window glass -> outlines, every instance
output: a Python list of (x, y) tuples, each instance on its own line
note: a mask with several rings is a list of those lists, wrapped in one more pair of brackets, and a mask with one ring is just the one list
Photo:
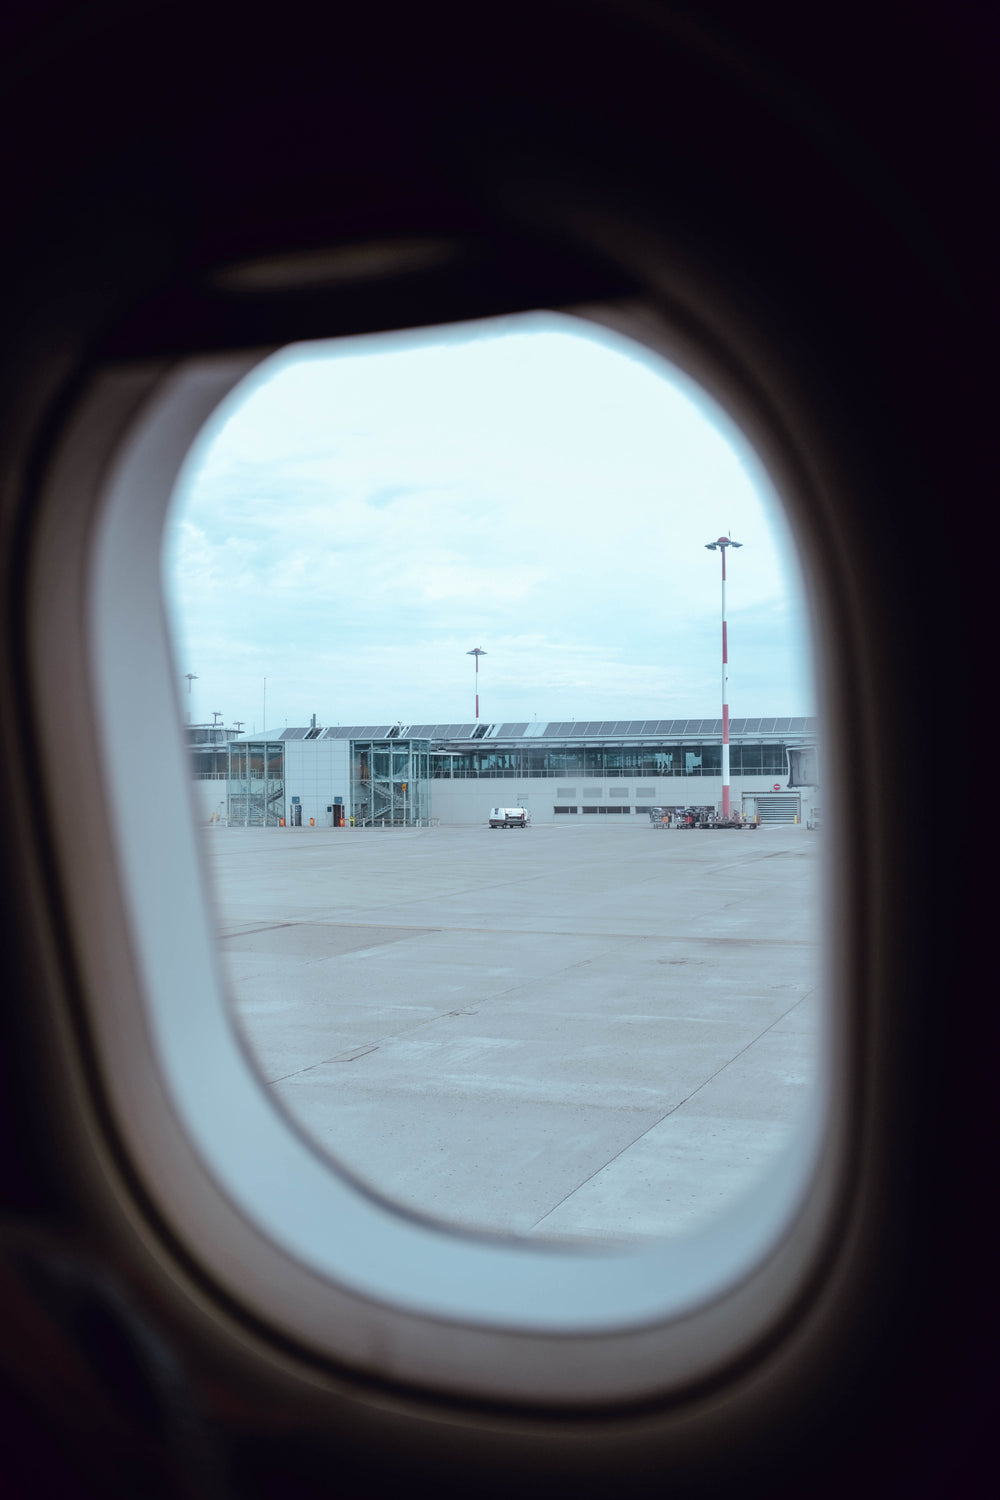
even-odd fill
[[(808, 614), (782, 512), (752, 451), (708, 399), (660, 358), (581, 319), (539, 313), (446, 330), (297, 346), (267, 359), (222, 406), (192, 451), (177, 488), (163, 556), (180, 706), (232, 1013), (265, 1088), (326, 1153), (391, 1201), (454, 1225), (574, 1243), (684, 1235), (751, 1190), (789, 1142), (818, 1073), (819, 770)], [(722, 559), (726, 570), (731, 744), (723, 746)], [(810, 766), (816, 784), (788, 786), (789, 753)]]

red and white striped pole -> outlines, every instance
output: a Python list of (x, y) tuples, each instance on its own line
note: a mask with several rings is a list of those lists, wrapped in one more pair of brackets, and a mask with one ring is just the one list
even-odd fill
[(743, 546), (728, 537), (720, 537), (713, 543), (705, 544), (708, 550), (720, 550), (722, 566), (722, 768), (722, 817), (727, 820), (730, 816), (730, 764), (729, 741), (728, 672), (728, 656), (726, 598), (726, 548)]
[(475, 695), (475, 716), (477, 728), (479, 723), (479, 700), (478, 683), (479, 657), (487, 653), (481, 648), (477, 647), (466, 653), (475, 657), (476, 688)]

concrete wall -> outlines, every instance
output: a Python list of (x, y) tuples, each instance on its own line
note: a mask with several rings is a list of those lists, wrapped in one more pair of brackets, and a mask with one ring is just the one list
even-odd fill
[[(553, 813), (554, 806), (618, 806), (630, 808), (629, 816), (647, 817), (633, 813), (636, 806), (711, 806), (721, 810), (722, 778), (594, 778), (586, 780), (572, 776), (561, 780), (556, 778), (494, 779), (482, 778), (436, 779), (431, 782), (431, 815), (446, 824), (486, 824), (491, 806), (525, 806), (533, 823), (559, 823), (575, 815)], [(737, 810), (741, 807), (743, 792), (771, 792), (778, 781), (782, 791), (788, 790), (786, 779), (759, 775), (731, 779), (731, 806)], [(802, 788), (803, 823), (818, 795), (816, 789)]]

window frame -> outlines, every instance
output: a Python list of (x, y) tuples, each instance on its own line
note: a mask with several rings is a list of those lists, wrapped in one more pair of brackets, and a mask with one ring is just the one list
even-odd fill
[[(448, 1394), (567, 1407), (661, 1399), (713, 1378), (764, 1346), (813, 1282), (841, 1212), (852, 1123), (844, 1061), (849, 1048), (846, 1008), (827, 1027), (825, 1081), (788, 1154), (747, 1204), (737, 1205), (690, 1241), (586, 1254), (459, 1231), (398, 1208), (329, 1163), (263, 1091), (228, 1016), (209, 916), (210, 899), (198, 858), (169, 642), (158, 594), (159, 537), (177, 472), (205, 419), (270, 349), (174, 364), (111, 367), (97, 374), (78, 403), (43, 488), (29, 589), (31, 644), (45, 797), (86, 995), (86, 1021), (117, 1142), (161, 1220), (222, 1293), (310, 1356)], [(196, 1096), (199, 1077), (205, 1101), (218, 1091), (206, 1065), (209, 1053), (242, 1079), (241, 1100), (284, 1144), (277, 1213), (269, 1216), (251, 1196), (221, 1135), (211, 1144)], [(307, 1225), (288, 1231), (295, 1197), (314, 1204), (329, 1190), (319, 1239), (345, 1217), (363, 1253), (331, 1259)], [(169, 985), (187, 995), (202, 975), (203, 1003), (186, 1011), (196, 1049), (170, 1023)], [(186, 946), (175, 944), (150, 904), (184, 890)], [(158, 794), (137, 817), (139, 785), (128, 769), (155, 763)], [(826, 947), (831, 990), (844, 992), (850, 955)], [(670, 336), (656, 315), (643, 311), (644, 340), (664, 352)], [(127, 757), (115, 732), (128, 704), (135, 729)], [(72, 734), (83, 751), (70, 767), (56, 747)], [(825, 934), (830, 930), (839, 890), (825, 892)], [(587, 309), (580, 315), (617, 322), (621, 310)], [(93, 874), (93, 850), (102, 850), (100, 879)]]

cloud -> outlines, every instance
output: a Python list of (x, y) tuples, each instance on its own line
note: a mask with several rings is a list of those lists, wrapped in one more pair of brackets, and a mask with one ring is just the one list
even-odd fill
[(483, 690), (503, 718), (714, 713), (719, 691), (719, 562), (704, 542), (731, 528), (745, 548), (731, 558), (729, 594), (734, 683), (752, 684), (761, 712), (808, 711), (781, 704), (811, 697), (807, 613), (787, 528), (757, 460), (720, 412), (659, 360), (610, 334), (563, 316), (538, 314), (445, 331), (296, 347), (266, 361), (205, 427), (179, 481), (164, 552), (165, 587), (180, 654), (232, 716), (253, 719), (256, 673), (269, 675), (268, 702), (294, 720), (333, 677), (342, 722), (400, 717), (389, 705), (405, 701), (419, 720), (461, 718), (469, 696), (469, 646), (484, 645)]

